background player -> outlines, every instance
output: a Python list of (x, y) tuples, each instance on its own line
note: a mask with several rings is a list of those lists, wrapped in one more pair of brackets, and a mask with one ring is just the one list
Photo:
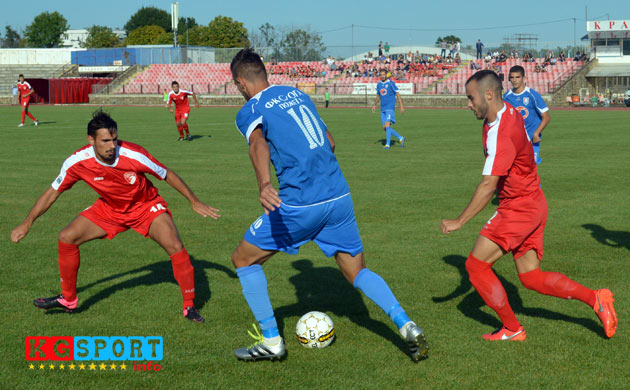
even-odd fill
[(175, 118), (178, 131), (180, 136), (178, 141), (184, 141), (184, 129), (186, 133), (186, 140), (190, 141), (191, 139), (187, 122), (189, 116), (190, 108), (188, 100), (188, 96), (192, 96), (195, 102), (195, 107), (199, 109), (199, 104), (196, 96), (193, 92), (185, 90), (181, 90), (177, 81), (172, 81), (172, 88), (173, 90), (169, 93), (168, 98), (167, 106), (172, 114), (173, 112), (171, 104), (175, 103), (176, 108), (175, 113)]
[(28, 110), (30, 102), (30, 97), (35, 91), (28, 82), (24, 80), (24, 75), (20, 74), (18, 79), (17, 88), (18, 88), (19, 100), (21, 107), (21, 121), (18, 127), (24, 127), (25, 116), (28, 115), (28, 117), (34, 121), (34, 125), (38, 126), (38, 121)]
[(468, 105), (478, 119), (484, 119), (482, 136), (486, 160), (483, 171), (483, 177), (469, 204), (456, 220), (442, 220), (441, 231), (447, 234), (459, 229), (486, 206), (496, 190), (499, 198), (499, 206), (495, 214), (484, 226), (465, 264), (471, 283), (489, 307), (497, 313), (502, 322), (502, 327), (491, 333), (483, 336), (485, 340), (526, 340), (526, 332), (515, 316), (509, 304), (505, 290), (491, 268), (494, 262), (508, 252), (512, 252), (520, 280), (525, 287), (543, 294), (568, 299), (574, 298), (586, 303), (593, 308), (603, 325), (607, 337), (612, 337), (616, 331), (617, 319), (613, 306), (613, 294), (607, 289), (594, 291), (579, 284), (560, 273), (541, 271), (540, 264), (543, 254), (543, 236), (548, 213), (546, 200), (542, 190), (532, 150), (524, 130), (523, 119), (511, 105), (502, 101), (501, 81), (493, 71), (485, 70), (473, 74), (466, 83)]
[(65, 160), (59, 175), (52, 184), (40, 197), (24, 221), (12, 231), (11, 240), (16, 243), (26, 236), (33, 222), (48, 210), (63, 192), (71, 188), (77, 181), (82, 180), (96, 191), (101, 197), (91, 206), (82, 212), (60, 232), (58, 244), (62, 294), (54, 297), (35, 299), (34, 305), (42, 309), (63, 308), (68, 311), (77, 308), (76, 283), (80, 260), (79, 245), (98, 238), (113, 239), (116, 235), (130, 228), (145, 236), (151, 238), (163, 247), (171, 258), (175, 278), (182, 292), (184, 315), (187, 319), (197, 322), (205, 322), (193, 304), (195, 294), (194, 271), (188, 254), (181, 241), (167, 204), (150, 181), (144, 175), (148, 173), (165, 181), (190, 201), (194, 211), (205, 217), (218, 218), (217, 210), (201, 202), (192, 191), (176, 173), (168, 169), (140, 146), (126, 141), (118, 140), (117, 123), (107, 114), (97, 110), (88, 124), (88, 145), (81, 148)]
[(372, 107), (372, 112), (374, 112), (377, 104), (380, 102), (381, 112), (381, 119), (383, 128), (386, 132), (386, 144), (384, 148), (389, 150), (391, 137), (393, 135), (399, 139), (401, 147), (404, 147), (405, 138), (397, 133), (391, 126), (395, 121), (395, 111), (396, 101), (398, 101), (401, 114), (404, 114), (405, 110), (402, 101), (398, 92), (399, 90), (394, 82), (388, 78), (387, 71), (384, 69), (380, 69), (379, 74), (381, 80), (377, 85), (377, 95)]
[[(236, 116), (237, 127), (249, 143), (249, 153), (257, 178), (264, 213), (249, 228), (232, 256), (245, 298), (261, 328), (262, 335), (254, 336), (256, 343), (248, 348), (237, 349), (234, 354), (241, 360), (275, 359), (285, 355), (285, 345), (280, 334), (268, 294), (266, 277), (261, 265), (279, 251), (294, 254), (298, 253), (299, 247), (311, 240), (315, 241), (327, 257), (334, 256), (343, 276), (389, 315), (410, 347), (412, 359), (417, 361), (428, 354), (428, 346), (424, 333), (406, 314), (383, 279), (365, 266), (362, 243), (354, 214), (349, 188), (334, 154), (334, 141), (308, 95), (296, 88), (285, 86), (270, 86), (264, 65), (259, 56), (252, 49), (243, 49), (232, 59), (231, 70), (236, 85), (247, 102)], [(274, 165), (279, 183), (279, 193), (271, 186), (270, 162)]]
[(550, 121), (549, 109), (541, 95), (536, 91), (526, 86), (525, 77), (525, 69), (521, 66), (517, 65), (510, 68), (509, 75), (509, 80), (512, 85), (512, 89), (506, 92), (504, 96), (504, 100), (517, 109), (523, 117), (528, 136), (533, 145), (536, 164), (540, 164), (542, 160), (540, 157), (540, 144), (542, 136), (542, 132)]

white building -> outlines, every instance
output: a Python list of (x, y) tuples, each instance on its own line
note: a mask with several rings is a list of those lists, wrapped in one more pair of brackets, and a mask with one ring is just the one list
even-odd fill
[(619, 61), (625, 56), (626, 60), (622, 62), (627, 62), (630, 57), (630, 19), (626, 20), (587, 21), (586, 28), (591, 44), (591, 52), (593, 58), (604, 59), (611, 59), (613, 63), (615, 60)]
[[(82, 48), (82, 44), (87, 38), (89, 33), (87, 29), (70, 29), (65, 32), (62, 36), (63, 41), (61, 47), (68, 48)], [(124, 30), (114, 29), (113, 32), (115, 34), (122, 40), (126, 37), (126, 33)]]

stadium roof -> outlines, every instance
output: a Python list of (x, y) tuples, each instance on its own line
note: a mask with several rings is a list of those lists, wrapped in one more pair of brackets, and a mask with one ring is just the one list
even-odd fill
[(627, 64), (608, 64), (604, 65), (600, 64), (592, 68), (586, 75), (586, 77), (626, 77), (630, 76), (630, 66)]

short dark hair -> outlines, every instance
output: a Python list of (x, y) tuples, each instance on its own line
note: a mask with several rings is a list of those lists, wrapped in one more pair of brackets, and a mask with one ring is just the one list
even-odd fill
[(24, 77), (23, 74), (19, 74), (18, 78), (23, 77)]
[(176, 81), (172, 81), (171, 86), (175, 85), (179, 85), (180, 84)]
[(472, 81), (476, 81), (478, 84), (478, 88), (480, 92), (486, 89), (491, 89), (495, 91), (498, 95), (502, 97), (502, 84), (498, 75), (494, 71), (490, 70), (482, 70), (475, 73), (467, 80), (465, 85), (467, 85)]
[(252, 81), (258, 79), (267, 79), (267, 73), (263, 62), (258, 54), (251, 48), (246, 48), (241, 50), (236, 54), (231, 62), (230, 67), (231, 72), (234, 79), (238, 77), (243, 77), (248, 80)]
[(88, 124), (87, 128), (87, 132), (88, 136), (95, 137), (97, 130), (104, 128), (108, 129), (111, 134), (117, 131), (117, 123), (113, 120), (109, 114), (105, 112), (101, 108), (98, 110), (93, 112), (92, 118)]
[(518, 65), (517, 65), (510, 67), (509, 73), (520, 73), (524, 78), (525, 74), (525, 70), (522, 66)]

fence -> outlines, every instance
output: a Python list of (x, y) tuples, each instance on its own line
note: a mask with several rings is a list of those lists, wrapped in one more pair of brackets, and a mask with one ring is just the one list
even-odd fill
[(99, 49), (93, 49), (77, 51), (72, 52), (72, 64), (83, 66), (108, 66), (121, 65), (125, 66), (138, 65), (163, 64), (200, 63), (215, 63), (215, 48), (203, 47), (181, 47), (161, 46), (130, 46), (123, 48)]

